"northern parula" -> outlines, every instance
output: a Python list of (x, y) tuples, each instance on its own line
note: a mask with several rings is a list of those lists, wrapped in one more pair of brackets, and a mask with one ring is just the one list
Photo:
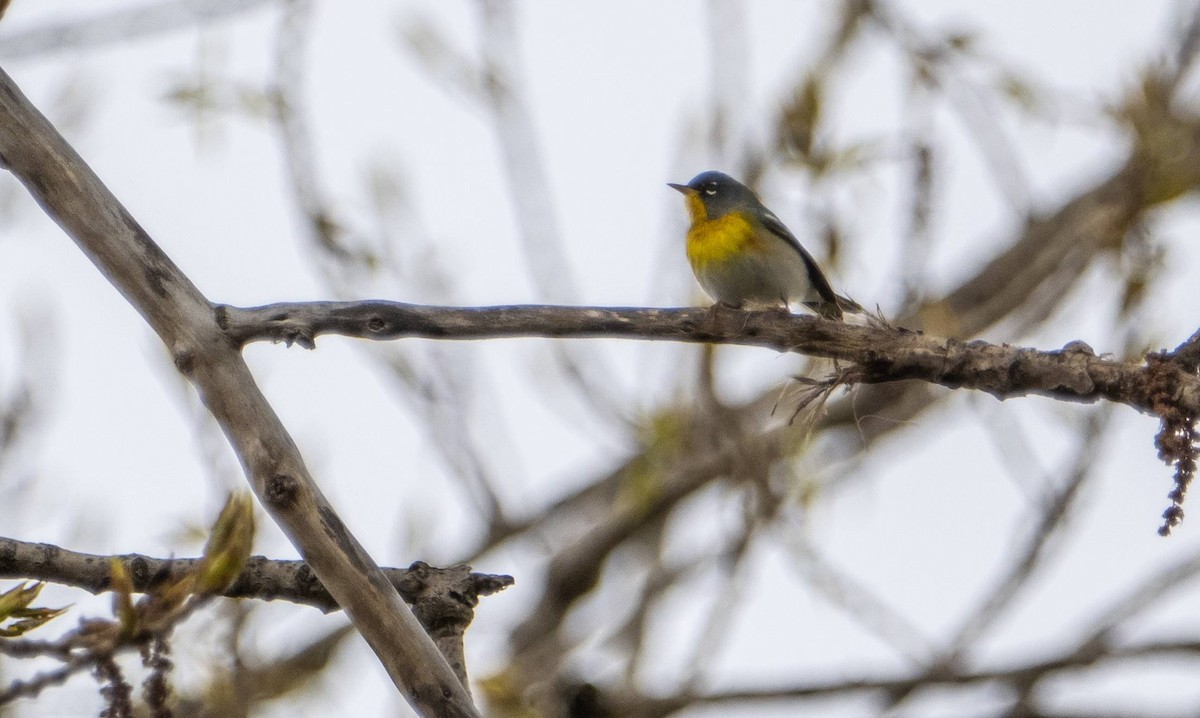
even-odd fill
[(788, 305), (799, 302), (826, 318), (842, 319), (843, 311), (863, 311), (856, 303), (835, 293), (814, 259), (777, 217), (758, 198), (750, 188), (720, 171), (707, 171), (698, 175), (686, 184), (667, 184), (684, 194), (691, 224), (686, 237), (686, 254), (699, 284), (717, 303), (739, 307), (749, 304)]

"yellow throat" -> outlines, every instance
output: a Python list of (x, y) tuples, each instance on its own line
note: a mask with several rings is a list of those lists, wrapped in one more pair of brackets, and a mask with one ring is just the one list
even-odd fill
[(746, 250), (749, 245), (758, 243), (753, 225), (742, 212), (731, 212), (714, 219), (709, 219), (706, 207), (696, 192), (685, 196), (686, 205), (692, 222), (687, 234), (686, 249), (688, 259), (694, 269), (699, 270), (713, 264), (719, 264)]

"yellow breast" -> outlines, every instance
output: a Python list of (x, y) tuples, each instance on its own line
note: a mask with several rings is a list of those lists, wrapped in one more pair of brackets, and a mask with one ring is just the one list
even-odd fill
[(746, 250), (750, 245), (759, 243), (754, 228), (740, 213), (734, 212), (711, 220), (693, 215), (693, 222), (687, 234), (686, 252), (690, 263), (698, 271), (715, 263), (720, 263)]

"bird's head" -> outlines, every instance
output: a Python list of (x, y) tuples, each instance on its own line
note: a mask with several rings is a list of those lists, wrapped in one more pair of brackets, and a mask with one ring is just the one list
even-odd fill
[(693, 222), (716, 219), (735, 210), (753, 210), (761, 207), (761, 203), (751, 189), (726, 174), (718, 171), (706, 171), (696, 176), (686, 184), (667, 183), (669, 186), (684, 194), (690, 216)]

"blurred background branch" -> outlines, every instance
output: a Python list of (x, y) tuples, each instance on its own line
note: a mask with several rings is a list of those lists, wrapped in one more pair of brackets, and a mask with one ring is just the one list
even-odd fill
[(280, 0), (169, 0), (165, 2), (144, 3), (78, 18), (47, 22), (28, 29), (0, 32), (0, 59), (10, 60), (88, 50), (111, 44), (149, 37), (173, 31), (189, 30), (199, 25), (237, 16), (263, 7), (278, 4)]

